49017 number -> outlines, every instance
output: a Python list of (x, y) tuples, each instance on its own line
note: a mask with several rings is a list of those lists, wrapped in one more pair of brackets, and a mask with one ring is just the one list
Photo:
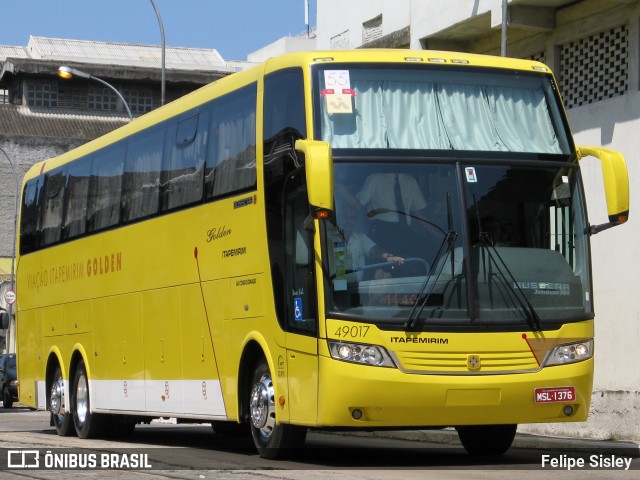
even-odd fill
[(365, 325), (357, 326), (345, 326), (347, 325), (339, 327), (334, 333), (334, 336), (338, 338), (352, 338), (365, 337), (369, 330), (370, 326)]

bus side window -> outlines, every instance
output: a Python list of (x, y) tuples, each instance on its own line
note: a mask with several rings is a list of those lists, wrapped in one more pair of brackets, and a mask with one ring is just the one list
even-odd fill
[[(291, 68), (268, 75), (265, 80), (264, 111), (264, 134), (265, 144), (277, 142), (277, 138), (286, 132), (293, 132), (299, 138), (306, 138), (305, 100), (304, 93), (303, 75), (301, 68)], [(265, 155), (270, 154), (270, 150), (265, 149)]]
[(118, 224), (120, 220), (121, 192), (124, 157), (124, 145), (118, 144), (107, 148), (96, 153), (93, 159), (90, 180), (87, 212), (88, 232), (98, 231)]
[(40, 209), (44, 179), (44, 174), (40, 176), (28, 181), (25, 186), (22, 204), (20, 236), (20, 253), (24, 254), (32, 252), (36, 250), (40, 247)]
[(51, 245), (57, 243), (61, 237), (64, 194), (65, 190), (65, 177), (62, 168), (59, 168), (47, 173), (45, 177), (45, 183), (42, 214), (42, 238), (43, 246)]
[(123, 178), (122, 207), (122, 222), (128, 222), (148, 217), (157, 213), (159, 206), (160, 174), (162, 166), (162, 158), (165, 130), (162, 123), (159, 128), (154, 127), (136, 134), (130, 139), (127, 149)]
[(205, 148), (207, 141), (207, 115), (200, 115), (199, 108), (194, 111), (190, 111), (181, 116), (177, 123), (170, 123), (168, 127), (166, 147), (164, 157), (161, 185), (161, 210), (167, 211), (192, 204), (202, 200), (205, 153)]
[(66, 187), (65, 210), (62, 235), (63, 240), (72, 239), (85, 233), (86, 229), (86, 216), (91, 164), (91, 157), (89, 156), (75, 162), (71, 163), (67, 166), (66, 181)]
[(255, 188), (256, 184), (256, 85), (252, 84), (236, 92), (227, 95), (213, 102), (212, 107), (207, 161), (205, 179), (206, 198), (211, 199)]

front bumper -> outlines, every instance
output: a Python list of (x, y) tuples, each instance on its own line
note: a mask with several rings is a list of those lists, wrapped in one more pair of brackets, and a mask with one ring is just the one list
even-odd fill
[[(588, 415), (591, 397), (593, 372), (593, 359), (574, 364), (544, 368), (537, 372), (488, 375), (436, 375), (404, 373), (396, 369), (366, 366), (343, 362), (322, 356), (319, 361), (318, 427), (375, 428), (449, 426), (483, 424), (507, 424), (586, 421)], [(570, 402), (536, 403), (534, 393), (535, 388), (574, 386), (576, 397)], [(571, 407), (572, 413), (567, 415), (567, 407)]]

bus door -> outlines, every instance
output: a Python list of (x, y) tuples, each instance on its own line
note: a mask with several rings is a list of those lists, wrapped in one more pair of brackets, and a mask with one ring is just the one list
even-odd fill
[(318, 326), (314, 267), (313, 233), (305, 228), (305, 220), (309, 213), (309, 209), (304, 170), (299, 169), (289, 176), (284, 186), (284, 213), (285, 285), (284, 314), (286, 325), (286, 338), (290, 420), (307, 424), (315, 424), (317, 413), (318, 370), (317, 330)]

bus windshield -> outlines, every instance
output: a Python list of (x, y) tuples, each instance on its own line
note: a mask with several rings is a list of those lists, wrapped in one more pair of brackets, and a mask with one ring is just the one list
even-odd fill
[(481, 68), (412, 65), (375, 66), (357, 65), (342, 66), (335, 65), (315, 67), (314, 80), (317, 138), (330, 143), (333, 148), (367, 148), (474, 151), (495, 152), (523, 152), (537, 154), (570, 154), (572, 148), (569, 134), (551, 76), (541, 73)]
[(322, 231), (332, 312), (357, 320), (376, 321), (410, 329), (441, 325), (513, 325), (537, 329), (592, 317), (586, 220), (579, 170), (574, 164), (541, 162), (519, 166), (499, 164), (431, 163), (388, 161), (346, 162), (335, 159), (335, 210)]

